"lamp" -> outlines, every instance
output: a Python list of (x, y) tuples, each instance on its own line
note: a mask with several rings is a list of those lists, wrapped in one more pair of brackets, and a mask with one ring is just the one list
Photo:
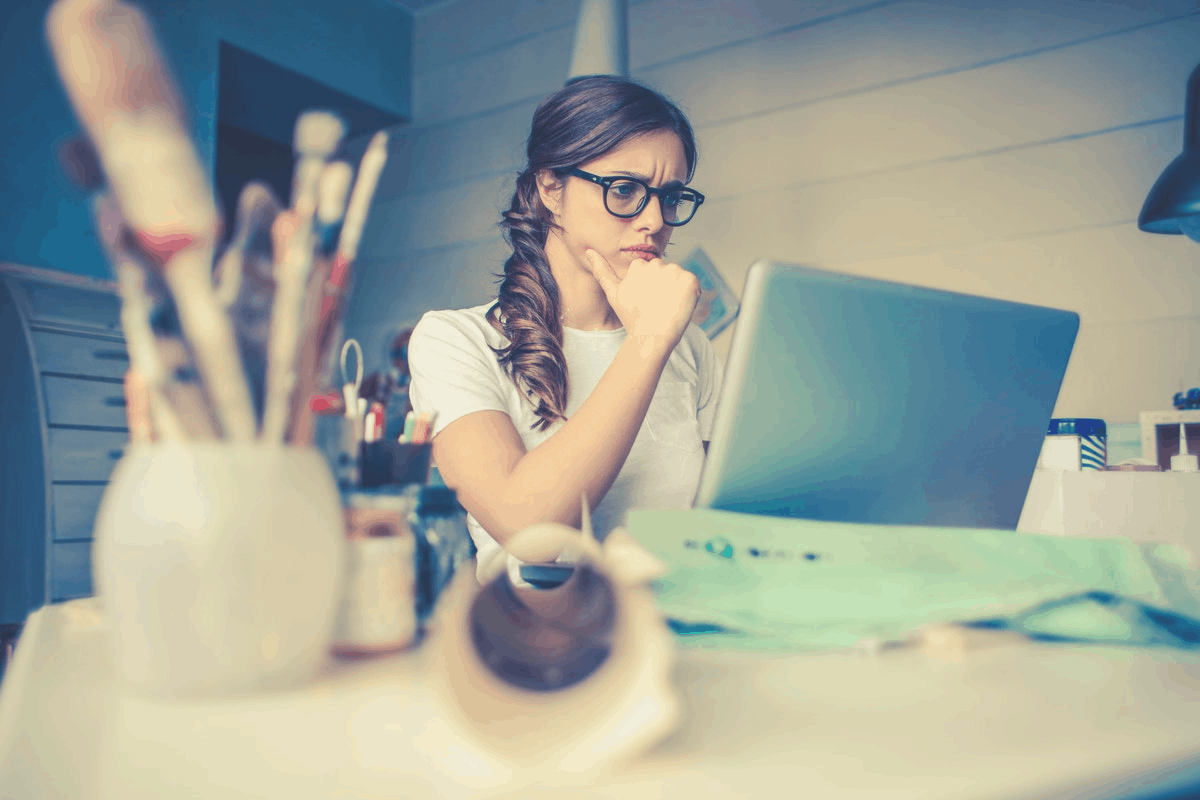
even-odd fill
[(571, 64), (568, 73), (567, 83), (583, 77), (598, 75), (628, 76), (628, 45), (627, 0), (581, 0), (581, 6), (577, 23)]
[(1171, 162), (1155, 183), (1145, 201), (1138, 220), (1138, 227), (1145, 232), (1167, 234), (1185, 234), (1200, 243), (1200, 64), (1191, 73), (1187, 86), (1185, 111), (1183, 152)]

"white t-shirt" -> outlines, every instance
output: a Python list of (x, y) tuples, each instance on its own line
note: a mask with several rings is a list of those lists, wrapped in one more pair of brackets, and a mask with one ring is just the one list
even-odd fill
[[(704, 331), (691, 324), (669, 358), (639, 432), (623, 466), (605, 497), (591, 512), (595, 534), (602, 539), (614, 528), (624, 525), (631, 508), (688, 508), (695, 498), (704, 458), (703, 442), (711, 437), (722, 374), (721, 366)], [(486, 314), (492, 303), (468, 309), (426, 312), (414, 330), (407, 350), (411, 375), (410, 400), (416, 414), (434, 414), (433, 436), (457, 419), (476, 411), (493, 410), (508, 414), (529, 452), (554, 434), (564, 423), (560, 420), (544, 432), (533, 429), (535, 406), (517, 387), (498, 362), (492, 349), (508, 346), (508, 340), (487, 321)], [(567, 418), (578, 410), (606, 371), (626, 337), (626, 330), (588, 331), (564, 328), (563, 349), (568, 368)], [(467, 524), (477, 547), (480, 572), (501, 547), (470, 514)]]

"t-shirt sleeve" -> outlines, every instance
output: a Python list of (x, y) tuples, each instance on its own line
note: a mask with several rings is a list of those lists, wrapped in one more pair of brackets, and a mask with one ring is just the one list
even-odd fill
[(431, 433), (434, 437), (449, 424), (466, 415), (477, 411), (494, 410), (509, 413), (501, 381), (506, 379), (482, 333), (469, 322), (456, 320), (444, 313), (430, 312), (425, 314), (414, 329), (409, 344), (408, 356), (411, 379), (409, 395), (415, 414), (434, 414)]
[(712, 435), (723, 378), (723, 367), (707, 335), (701, 331), (698, 340), (698, 417), (702, 441), (709, 441)]

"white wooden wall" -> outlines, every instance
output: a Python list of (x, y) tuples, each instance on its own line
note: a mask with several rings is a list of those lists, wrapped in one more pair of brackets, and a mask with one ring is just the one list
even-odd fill
[[(1167, 408), (1175, 390), (1200, 384), (1200, 246), (1183, 238), (1140, 234), (1134, 221), (1157, 174), (1181, 151), (1185, 79), (1200, 59), (1200, 10), (1192, 0), (632, 0), (629, 19), (632, 74), (680, 102), (698, 131), (701, 162), (693, 184), (709, 198), (693, 223), (677, 232), (671, 254), (678, 258), (703, 245), (730, 285), (740, 291), (747, 266), (759, 258), (773, 258), (957, 291), (1076, 310), (1083, 324), (1055, 414), (1134, 422), (1140, 410)], [(530, 118), (539, 100), (562, 85), (568, 65), (578, 2), (566, 0), (449, 0), (417, 13), (414, 55), (414, 119), (389, 166), (366, 234), (356, 307), (347, 329), (364, 340), (369, 359), (381, 360), (387, 334), (431, 308), (458, 307), (487, 301), (506, 252), (495, 225), (521, 163)], [(729, 329), (715, 343), (725, 353)]]

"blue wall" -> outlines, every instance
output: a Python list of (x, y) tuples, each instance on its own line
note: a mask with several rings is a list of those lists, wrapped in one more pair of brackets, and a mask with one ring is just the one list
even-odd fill
[[(412, 15), (384, 0), (343, 0), (335, 5), (323, 0), (148, 0), (139, 4), (152, 19), (192, 114), (193, 134), (200, 154), (212, 174), (215, 158), (218, 52), (222, 40), (401, 118), (410, 118)], [(56, 154), (59, 143), (78, 129), (52, 64), (42, 30), (48, 1), (0, 3), (0, 206), (3, 216), (0, 260), (107, 278), (110, 272), (96, 242), (84, 193), (72, 187), (58, 166)]]

